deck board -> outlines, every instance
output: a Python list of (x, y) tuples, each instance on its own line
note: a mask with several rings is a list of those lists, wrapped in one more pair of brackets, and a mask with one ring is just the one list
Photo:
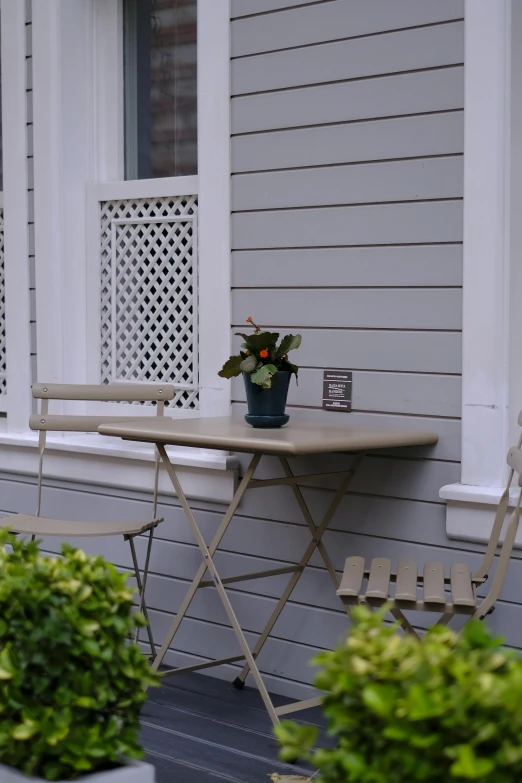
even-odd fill
[[(141, 738), (148, 761), (156, 767), (156, 783), (169, 783), (179, 779), (186, 783), (217, 783), (224, 780), (233, 783), (252, 783), (266, 781), (271, 773), (305, 775), (311, 770), (300, 762), (294, 765), (285, 764), (278, 760), (278, 745), (272, 733), (271, 723), (256, 690), (248, 687), (238, 692), (227, 682), (198, 674), (187, 674), (174, 678), (149, 692), (149, 698), (142, 711), (141, 718), (142, 727)], [(323, 725), (320, 710), (314, 709), (300, 714), (298, 721)], [(273, 696), (275, 705), (283, 704), (289, 700), (279, 696)]]

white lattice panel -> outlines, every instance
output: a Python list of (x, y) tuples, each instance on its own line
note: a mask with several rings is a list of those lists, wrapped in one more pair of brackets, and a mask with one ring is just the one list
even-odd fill
[(157, 381), (173, 383), (180, 388), (170, 406), (192, 409), (198, 408), (197, 326), (197, 197), (186, 197), (108, 201), (101, 203), (101, 361), (102, 381)]
[(5, 410), (5, 404), (3, 404), (3, 399), (6, 394), (6, 330), (5, 307), (5, 289), (4, 266), (4, 232), (3, 209), (4, 208), (0, 207), (0, 404), (0, 410)]

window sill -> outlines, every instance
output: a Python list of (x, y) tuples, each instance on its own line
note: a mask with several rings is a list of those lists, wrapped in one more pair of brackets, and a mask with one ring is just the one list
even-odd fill
[[(82, 435), (64, 436), (48, 436), (44, 465), (44, 476), (51, 478), (96, 485), (148, 491), (152, 490), (154, 453), (151, 445), (127, 442), (106, 438), (95, 433)], [(211, 502), (228, 503), (232, 499), (237, 483), (238, 459), (224, 452), (176, 447), (166, 449), (187, 497)], [(38, 468), (38, 434), (33, 432), (11, 433), (0, 432), (0, 471), (36, 475)], [(168, 478), (162, 469), (160, 476), (160, 493), (168, 495), (175, 494)]]
[[(504, 489), (499, 488), (457, 484), (443, 486), (440, 491), (440, 498), (447, 500), (446, 515), (446, 528), (447, 536), (452, 539), (477, 543), (485, 543), (489, 540), (497, 506)], [(519, 488), (516, 486), (510, 490), (510, 506), (514, 507), (518, 499)], [(522, 530), (519, 530), (515, 543), (516, 547), (522, 548)]]

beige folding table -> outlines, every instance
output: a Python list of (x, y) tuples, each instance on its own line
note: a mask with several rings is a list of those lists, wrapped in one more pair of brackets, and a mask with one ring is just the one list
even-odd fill
[[(280, 429), (254, 429), (238, 417), (180, 419), (141, 418), (105, 424), (99, 427), (99, 434), (155, 444), (201, 551), (202, 562), (169, 629), (153, 665), (156, 670), (161, 664), (198, 588), (216, 587), (242, 651), (240, 655), (162, 672), (164, 676), (245, 660), (245, 666), (233, 684), (241, 689), (250, 670), (272, 721), (277, 724), (279, 716), (317, 705), (321, 697), (274, 707), (255, 661), (265, 642), (315, 550), (319, 552), (336, 590), (339, 586), (339, 580), (322, 538), (364, 455), (369, 450), (433, 444), (438, 440), (433, 432), (348, 426), (341, 421), (337, 424), (292, 419), (289, 424)], [(311, 536), (310, 543), (296, 564), (285, 567), (221, 578), (213, 558), (247, 488), (270, 487), (288, 485), (297, 501)], [(166, 445), (184, 446), (249, 453), (253, 456), (211, 543), (206, 544), (166, 451)], [(288, 584), (253, 649), (249, 647), (225, 589), (225, 585), (238, 582), (291, 573)], [(315, 455), (335, 452), (352, 452), (355, 456), (350, 468), (335, 472), (294, 475), (287, 458), (302, 455)], [(340, 484), (322, 519), (316, 524), (299, 487), (300, 483), (326, 476), (340, 478)], [(284, 477), (259, 480), (253, 477), (263, 455), (278, 456), (284, 472)], [(207, 569), (211, 578), (204, 579)]]

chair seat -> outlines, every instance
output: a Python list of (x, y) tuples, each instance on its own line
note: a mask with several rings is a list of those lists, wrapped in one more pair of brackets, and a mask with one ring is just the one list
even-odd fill
[(88, 522), (66, 521), (21, 514), (10, 517), (0, 519), (0, 527), (9, 527), (13, 533), (41, 536), (80, 537), (99, 537), (117, 535), (134, 536), (156, 527), (164, 519), (158, 518), (145, 521), (110, 522)]
[[(396, 573), (392, 571), (392, 564), (388, 558), (374, 558), (367, 569), (364, 557), (353, 556), (346, 559), (343, 575), (337, 594), (348, 605), (366, 603), (379, 605), (386, 602), (390, 602), (400, 608), (442, 612), (452, 614), (472, 614), (477, 605), (476, 586), (485, 580), (473, 578), (467, 564), (458, 563), (451, 566), (449, 578), (445, 576), (443, 562), (427, 562), (421, 571), (414, 560), (400, 560)], [(391, 584), (395, 584), (395, 591), (391, 589)]]

